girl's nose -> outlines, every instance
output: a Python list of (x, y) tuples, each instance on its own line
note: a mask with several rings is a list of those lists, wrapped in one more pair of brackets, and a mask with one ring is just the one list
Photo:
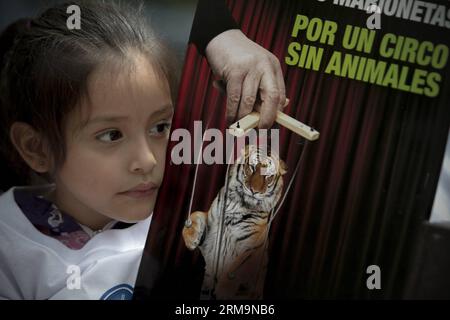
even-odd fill
[(143, 175), (151, 173), (151, 172), (157, 163), (156, 158), (147, 140), (145, 143), (139, 143), (134, 145), (135, 150), (132, 152), (132, 156), (130, 164), (129, 169), (131, 173), (143, 174)]

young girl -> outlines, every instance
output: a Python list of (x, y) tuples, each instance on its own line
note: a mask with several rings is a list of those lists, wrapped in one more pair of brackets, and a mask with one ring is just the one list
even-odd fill
[[(170, 58), (170, 52), (147, 26), (140, 10), (133, 11), (109, 4), (79, 3), (81, 15), (81, 29), (69, 30), (67, 26), (67, 5), (60, 5), (47, 10), (36, 19), (20, 21), (8, 28), (1, 36), (1, 92), (2, 148), (3, 154), (31, 186), (10, 188), (0, 196), (0, 297), (6, 299), (130, 299), (159, 187), (163, 179), (165, 157), (177, 85), (175, 68)], [(50, 183), (45, 185), (36, 183), (44, 180)]]

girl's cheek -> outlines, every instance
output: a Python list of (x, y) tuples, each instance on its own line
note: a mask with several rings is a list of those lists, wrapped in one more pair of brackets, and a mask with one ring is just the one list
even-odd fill
[(155, 156), (158, 160), (158, 163), (160, 163), (164, 169), (165, 163), (169, 138), (166, 139), (163, 139), (162, 143), (156, 148), (155, 149)]
[(163, 138), (159, 139), (160, 140), (155, 143), (156, 150), (159, 150), (156, 152), (162, 153), (160, 154), (165, 155), (166, 151), (169, 141), (169, 135), (168, 135)]
[(164, 164), (165, 159), (167, 151), (168, 141), (166, 141), (166, 143), (160, 148), (158, 148), (158, 154), (157, 156), (159, 160), (160, 158), (160, 161)]

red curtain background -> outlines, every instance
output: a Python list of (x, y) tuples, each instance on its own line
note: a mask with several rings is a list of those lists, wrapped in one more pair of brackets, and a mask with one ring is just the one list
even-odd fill
[[(337, 21), (340, 27), (346, 24), (365, 26), (367, 15), (363, 12), (316, 1), (235, 0), (227, 2), (233, 15), (247, 36), (272, 52), (279, 58), (284, 73), (288, 99), (292, 101), (284, 112), (319, 130), (320, 140), (306, 143), (282, 128), (280, 152), (292, 172), (301, 154), (300, 168), (285, 202), (271, 229), (269, 254), (270, 260), (264, 295), (269, 298), (401, 298), (409, 271), (411, 254), (420, 224), (430, 214), (450, 123), (449, 100), (449, 67), (442, 71), (443, 76), (439, 97), (430, 98), (296, 67), (289, 67), (284, 62), (288, 45), (292, 40), (301, 42), (305, 39), (291, 39), (290, 34), (297, 13)], [(199, 252), (190, 252), (185, 247), (180, 233), (187, 215), (196, 165), (171, 165), (169, 152), (165, 181), (160, 193), (136, 287), (136, 298), (172, 298), (182, 296), (197, 297), (202, 277), (202, 264)], [(191, 44), (187, 53), (173, 128), (188, 128), (192, 133), (194, 120), (210, 121), (209, 127), (225, 129), (225, 100), (212, 85), (213, 77), (206, 61)], [(226, 165), (200, 165), (194, 192), (193, 210), (206, 210), (224, 183)], [(444, 37), (429, 26), (383, 16), (381, 34), (390, 32), (441, 44)], [(382, 290), (368, 290), (366, 286), (366, 268), (373, 263), (381, 268)], [(337, 47), (324, 46), (326, 59)]]

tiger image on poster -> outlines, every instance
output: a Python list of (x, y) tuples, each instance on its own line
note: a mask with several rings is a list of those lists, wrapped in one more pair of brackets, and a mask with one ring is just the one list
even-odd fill
[(269, 220), (271, 215), (280, 199), (283, 188), (283, 176), (287, 171), (285, 163), (275, 154), (266, 155), (254, 145), (244, 147), (241, 157), (235, 163), (230, 166), (226, 185), (222, 187), (212, 203), (208, 212), (196, 211), (191, 213), (181, 233), (188, 249), (194, 250), (198, 247), (205, 261), (205, 273), (202, 286), (202, 297), (207, 297), (215, 299), (262, 299), (268, 259), (268, 246)]

